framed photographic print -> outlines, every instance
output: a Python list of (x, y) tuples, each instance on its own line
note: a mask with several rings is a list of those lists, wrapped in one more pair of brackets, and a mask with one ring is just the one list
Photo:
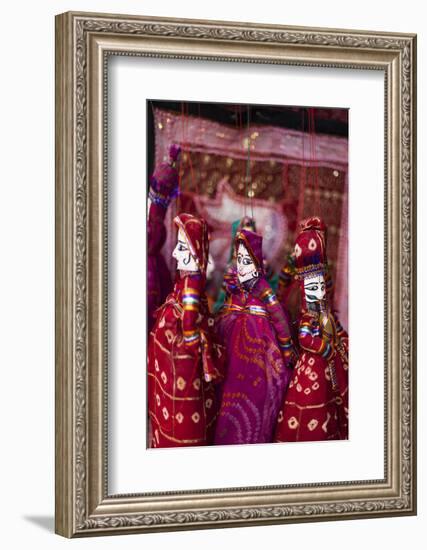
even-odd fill
[(416, 39), (415, 35), (65, 12), (56, 21), (56, 532), (67, 537), (416, 514), (415, 338), (415, 175)]

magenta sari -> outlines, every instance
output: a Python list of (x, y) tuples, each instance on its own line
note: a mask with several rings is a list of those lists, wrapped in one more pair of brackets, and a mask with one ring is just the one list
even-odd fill
[[(234, 271), (225, 276), (227, 298), (218, 320), (218, 330), (227, 351), (227, 361), (226, 378), (222, 389), (220, 410), (215, 433), (215, 444), (243, 444), (272, 442), (278, 414), (290, 379), (295, 358), (288, 322), (286, 316), (267, 282), (262, 278), (251, 288), (239, 284)], [(247, 230), (246, 235), (251, 239), (244, 245), (252, 245), (250, 252), (262, 266), (260, 254), (255, 255), (256, 248), (253, 244), (254, 234), (260, 240), (258, 235)]]

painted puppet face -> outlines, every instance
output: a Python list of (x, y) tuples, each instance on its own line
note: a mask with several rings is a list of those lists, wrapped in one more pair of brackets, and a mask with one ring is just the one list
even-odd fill
[(237, 254), (237, 265), (236, 263), (238, 278), (240, 283), (248, 281), (258, 276), (258, 271), (246, 247), (241, 243), (240, 243), (238, 247)]
[(177, 269), (184, 271), (199, 271), (199, 268), (194, 258), (191, 254), (187, 239), (183, 231), (179, 228), (177, 243), (171, 255), (177, 260)]
[(304, 279), (304, 284), (305, 298), (308, 303), (312, 303), (321, 301), (325, 299), (326, 291), (325, 281), (323, 275), (315, 275), (317, 276), (308, 277)]

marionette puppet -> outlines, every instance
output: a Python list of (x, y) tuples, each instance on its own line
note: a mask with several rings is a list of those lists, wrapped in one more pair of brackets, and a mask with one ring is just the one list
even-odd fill
[(218, 409), (213, 384), (221, 380), (221, 365), (225, 359), (224, 350), (215, 340), (213, 330), (214, 320), (209, 314), (205, 293), (206, 273), (209, 243), (207, 223), (202, 219), (183, 213), (174, 218), (178, 231), (177, 243), (172, 255), (177, 260), (177, 272), (175, 285), (165, 302), (157, 311), (155, 323), (149, 337), (148, 356), (148, 406), (151, 423), (151, 447), (167, 447), (205, 445), (212, 443), (214, 423)]
[(326, 227), (320, 218), (314, 217), (303, 222), (295, 246), (295, 272), (301, 287), (302, 303), (298, 328), (299, 357), (279, 415), (276, 429), (275, 440), (279, 442), (292, 441), (315, 441), (348, 438), (348, 336), (341, 326), (335, 313), (331, 310), (328, 298), (327, 285)]
[(148, 253), (147, 262), (147, 327), (149, 333), (154, 323), (154, 312), (165, 300), (172, 288), (172, 279), (161, 250), (166, 238), (166, 230), (164, 222), (167, 209), (172, 199), (178, 194), (178, 167), (180, 152), (180, 146), (172, 144), (169, 149), (169, 159), (157, 166), (150, 180), (148, 225), (147, 244)]
[(225, 283), (227, 291), (226, 299), (217, 319), (219, 334), (226, 348), (227, 354), (226, 378), (223, 384), (220, 410), (215, 431), (214, 443), (218, 445), (233, 444), (266, 443), (272, 441), (277, 417), (295, 360), (294, 349), (286, 316), (264, 276), (262, 250), (262, 237), (250, 230), (242, 229), (237, 232), (234, 244), (234, 266), (225, 274)]

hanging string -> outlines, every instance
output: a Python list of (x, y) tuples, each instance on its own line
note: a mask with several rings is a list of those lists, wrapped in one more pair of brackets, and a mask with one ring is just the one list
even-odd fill
[(181, 193), (183, 190), (183, 182), (185, 169), (185, 165), (187, 161), (186, 145), (185, 140), (185, 110), (184, 101), (181, 104), (181, 157), (182, 159), (180, 168), (179, 185), (180, 210), (181, 212)]
[(157, 159), (157, 148), (156, 131), (157, 128), (156, 123), (156, 110), (154, 107), (153, 101), (150, 100), (151, 112), (152, 110), (153, 123), (154, 133), (153, 131), (154, 143), (154, 152), (153, 150), (154, 158), (154, 166), (156, 165)]
[[(202, 125), (201, 110), (201, 106), (199, 102), (198, 104), (198, 120), (199, 139), (200, 141), (199, 146), (199, 150), (204, 149), (204, 147), (202, 147), (202, 138), (201, 140), (202, 132)], [(199, 157), (198, 169), (198, 173), (196, 176), (196, 190), (198, 196), (200, 191), (199, 186), (201, 179), (201, 177), (200, 158)]]
[(313, 143), (315, 170), (315, 178), (317, 191), (318, 203), (317, 207), (321, 216), (323, 212), (320, 212), (321, 196), (320, 180), (318, 170), (319, 168), (317, 159), (316, 144), (317, 138), (315, 122), (315, 117), (316, 109), (313, 108), (312, 112), (313, 120)]
[(315, 195), (315, 215), (321, 215), (320, 208), (320, 193), (318, 171), (316, 152), (316, 142), (315, 119), (315, 109), (310, 107), (310, 130), (311, 152), (311, 159), (313, 167), (312, 169), (313, 177), (312, 176)]
[[(246, 217), (247, 213), (246, 192), (246, 168), (245, 163), (243, 160), (242, 180), (244, 188), (244, 193), (245, 197), (244, 204), (244, 216)], [(238, 105), (239, 109), (238, 111), (239, 117), (239, 140), (243, 133), (243, 127), (244, 123), (243, 118), (243, 109), (242, 105)]]
[(302, 158), (300, 173), (299, 199), (298, 203), (297, 226), (301, 221), (304, 215), (305, 190), (307, 183), (306, 171), (305, 150), (305, 109), (303, 108), (301, 113), (302, 127), (301, 136)]
[(189, 132), (188, 132), (190, 117), (189, 112), (189, 108), (188, 103), (186, 103), (185, 128), (186, 138), (186, 142), (188, 145), (187, 154), (190, 170), (191, 187), (193, 190), (196, 186), (197, 191), (197, 187), (195, 183), (195, 178), (192, 160), (190, 150)]
[(251, 143), (250, 134), (250, 107), (251, 106), (247, 105), (247, 157), (246, 172), (246, 176), (245, 180), (246, 182), (245, 195), (250, 198), (251, 215), (252, 221), (254, 218), (253, 212), (253, 208), (252, 193), (253, 193), (252, 188), (248, 193), (247, 186), (251, 183), (250, 160), (250, 147)]
[(313, 123), (312, 110), (310, 107), (308, 110), (308, 123), (309, 145), (310, 152), (309, 167), (309, 175), (310, 187), (312, 194), (312, 199), (311, 204), (310, 215), (317, 215), (317, 195), (315, 177), (314, 162), (314, 150), (313, 127)]
[[(152, 113), (153, 121), (153, 126), (155, 130), (156, 120), (156, 112), (153, 103), (154, 102), (150, 100), (150, 104)], [(154, 139), (155, 137), (155, 131), (154, 133)]]
[[(236, 129), (238, 140), (242, 139), (241, 138), (243, 126), (242, 113), (242, 107), (239, 103), (236, 106)], [(246, 196), (246, 179), (245, 175), (240, 175), (240, 182), (243, 183), (245, 194)], [(246, 197), (245, 195), (244, 206), (244, 216), (246, 216)], [(243, 161), (243, 170), (245, 170), (245, 166)], [(239, 185), (239, 190), (240, 188), (240, 183)], [(238, 176), (240, 171), (239, 169)], [(240, 156), (239, 154), (238, 152), (238, 156)]]
[(152, 111), (153, 127), (154, 131), (153, 132), (154, 145), (153, 152), (154, 161), (153, 163), (155, 166), (156, 162), (156, 119), (154, 106), (152, 101), (150, 99), (151, 113)]
[(289, 165), (285, 157), (283, 162), (282, 165), (282, 190), (283, 196), (286, 196), (286, 190), (288, 185), (289, 175)]

